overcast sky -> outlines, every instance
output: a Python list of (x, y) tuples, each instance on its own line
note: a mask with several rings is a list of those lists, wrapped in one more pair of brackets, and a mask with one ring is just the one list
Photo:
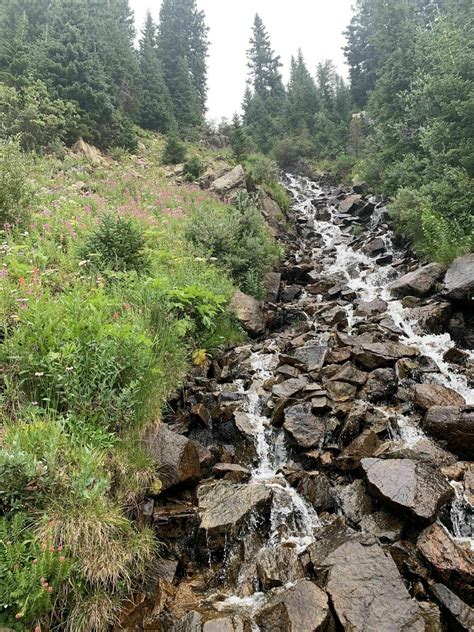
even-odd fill
[[(283, 74), (286, 82), (288, 75), (288, 69), (291, 56), (301, 47), (310, 71), (314, 74), (315, 64), (324, 59), (332, 59), (343, 76), (347, 75), (342, 48), (344, 40), (342, 33), (350, 20), (352, 0), (197, 0), (198, 6), (205, 12), (207, 24), (210, 28), (209, 37), (211, 45), (208, 60), (208, 118), (219, 119), (224, 116), (231, 117), (234, 112), (240, 109), (247, 73), (245, 54), (255, 13), (259, 13), (270, 35), (273, 48), (280, 55), (284, 65)], [(130, 4), (135, 13), (137, 28), (141, 29), (147, 8), (157, 22), (159, 17), (160, 0), (130, 0)]]

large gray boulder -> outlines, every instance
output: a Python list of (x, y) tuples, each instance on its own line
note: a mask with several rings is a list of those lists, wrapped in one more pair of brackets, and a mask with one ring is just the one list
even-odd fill
[(312, 406), (310, 402), (308, 403), (300, 404), (287, 408), (284, 413), (284, 420), (283, 427), (292, 437), (295, 442), (301, 447), (307, 449), (321, 446), (324, 440), (325, 430), (324, 422), (312, 413)]
[(414, 386), (413, 391), (415, 404), (417, 404), (422, 409), (426, 410), (433, 406), (461, 406), (466, 403), (464, 397), (452, 389), (438, 384), (428, 384), (418, 384)]
[(200, 476), (200, 460), (198, 450), (195, 444), (184, 436), (170, 430), (166, 424), (162, 423), (157, 427), (148, 431), (144, 439), (147, 449), (158, 465), (163, 491), (176, 485), (183, 484), (198, 480)]
[(435, 263), (431, 263), (414, 270), (399, 278), (389, 285), (389, 289), (393, 295), (400, 297), (409, 295), (420, 296), (425, 296), (432, 290), (436, 282), (441, 278), (445, 271), (445, 267), (440, 264)]
[(236, 167), (214, 181), (211, 187), (212, 190), (219, 194), (224, 194), (234, 189), (245, 187), (245, 174), (242, 165), (237, 165)]
[(453, 496), (453, 490), (446, 478), (440, 473), (438, 469), (423, 462), (410, 459), (388, 459), (366, 458), (361, 460), (361, 466), (367, 480), (370, 492), (385, 501), (390, 507), (399, 509), (418, 519), (431, 522), (436, 516), (438, 511)]
[(250, 334), (256, 336), (261, 335), (265, 329), (265, 320), (261, 302), (250, 296), (238, 290), (234, 295), (229, 305), (230, 309), (234, 311), (239, 321), (245, 330)]
[(459, 300), (471, 298), (474, 293), (474, 252), (466, 255), (456, 258), (448, 269), (444, 281), (444, 288), (446, 293), (450, 298)]
[(282, 632), (286, 631), (299, 632), (331, 632), (333, 619), (329, 606), (327, 594), (310, 581), (305, 579), (301, 579), (291, 586), (280, 591), (272, 597), (268, 605), (259, 611), (256, 616), (256, 621), (261, 632)]
[(425, 632), (425, 624), (419, 607), (409, 594), (393, 560), (370, 536), (368, 541), (353, 538), (337, 546), (326, 558), (322, 564), (327, 570), (326, 589), (330, 596), (336, 614), (343, 629), (353, 632)]
[(432, 406), (427, 412), (423, 421), (423, 427), (425, 431), (434, 437), (449, 450), (464, 458), (474, 458), (474, 406), (450, 406)]
[(226, 534), (236, 535), (253, 511), (263, 514), (270, 504), (272, 496), (272, 489), (262, 484), (235, 484), (222, 481), (204, 482), (197, 490), (198, 504), (198, 510), (201, 517), (200, 527), (206, 534), (206, 544), (211, 549), (216, 549), (224, 546)]
[(264, 548), (259, 551), (257, 555), (256, 564), (259, 581), (264, 590), (268, 590), (275, 587), (304, 578), (305, 574), (301, 562), (299, 561), (297, 549), (293, 547), (283, 546)]

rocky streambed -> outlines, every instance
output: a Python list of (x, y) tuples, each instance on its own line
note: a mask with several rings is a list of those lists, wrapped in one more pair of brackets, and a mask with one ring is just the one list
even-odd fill
[(121, 629), (184, 632), (308, 632), (341, 630), (372, 632), (474, 630), (474, 562), (472, 558), (474, 470), (470, 462), (474, 452), (474, 329), (471, 297), (474, 292), (474, 255), (457, 260), (448, 270), (437, 264), (423, 265), (395, 244), (384, 205), (365, 194), (363, 184), (350, 189), (324, 188), (306, 178), (284, 175), (284, 182), (293, 197), (290, 228), (284, 238), (288, 255), (279, 270), (266, 276), (267, 300), (264, 305), (238, 293), (234, 307), (254, 341), (227, 352), (202, 369), (197, 369), (162, 425), (147, 441), (161, 465), (162, 493), (141, 503), (139, 519), (153, 525), (164, 546), (151, 578), (122, 614)]

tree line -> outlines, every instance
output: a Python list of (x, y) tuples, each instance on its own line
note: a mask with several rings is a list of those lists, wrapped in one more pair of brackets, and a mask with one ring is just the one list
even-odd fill
[(133, 46), (136, 37), (133, 15), (126, 0), (6, 0), (0, 12), (0, 83), (1, 127), (12, 135), (19, 132), (27, 148), (38, 148), (53, 141), (70, 143), (80, 136), (104, 148), (116, 145), (133, 150), (137, 144), (132, 125), (159, 132), (189, 134), (203, 126), (207, 88), (206, 75), (206, 62), (208, 43), (204, 14), (197, 9), (195, 0), (163, 0), (158, 26), (147, 14), (137, 49)]

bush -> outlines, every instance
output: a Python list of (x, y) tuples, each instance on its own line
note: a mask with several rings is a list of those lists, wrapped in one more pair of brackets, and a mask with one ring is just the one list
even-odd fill
[(335, 159), (330, 169), (331, 174), (332, 174), (338, 183), (342, 183), (350, 181), (351, 172), (356, 164), (356, 158), (350, 155), (342, 154)]
[(285, 215), (289, 210), (291, 203), (291, 199), (285, 188), (278, 182), (273, 182), (275, 183), (267, 184), (263, 187), (266, 191), (278, 205)]
[(261, 154), (253, 154), (245, 160), (244, 167), (247, 181), (250, 186), (254, 188), (258, 185), (266, 184), (270, 185), (278, 181), (278, 166), (275, 161), (268, 157)]
[(6, 514), (13, 511), (24, 510), (34, 504), (38, 506), (41, 505), (41, 497), (47, 475), (46, 468), (31, 455), (22, 451), (2, 449), (0, 453), (0, 514)]
[(145, 242), (142, 232), (131, 220), (109, 215), (104, 215), (98, 227), (89, 234), (79, 252), (81, 258), (89, 261), (91, 266), (103, 271), (108, 270), (124, 272), (132, 270), (139, 272), (145, 270), (148, 266), (147, 258), (144, 252)]
[(167, 137), (165, 146), (162, 158), (162, 163), (166, 165), (171, 164), (173, 165), (183, 163), (186, 158), (186, 147), (184, 143), (182, 143), (176, 135), (171, 135)]
[(227, 208), (217, 204), (207, 203), (191, 215), (186, 226), (186, 235), (190, 240), (212, 256), (217, 258), (229, 271), (232, 276), (244, 290), (255, 295), (259, 295), (263, 292), (261, 284), (264, 273), (269, 269), (280, 252), (270, 235), (260, 212), (256, 207), (253, 199), (247, 193), (237, 197), (235, 205)]
[(200, 178), (204, 171), (204, 166), (202, 162), (199, 157), (193, 155), (184, 165), (184, 170), (183, 172), (184, 176), (187, 181), (195, 181)]
[(37, 81), (18, 90), (0, 83), (0, 138), (7, 139), (11, 137), (18, 136), (22, 148), (26, 150), (39, 150), (53, 148), (65, 141), (77, 124), (78, 116), (74, 105), (70, 102), (57, 99), (51, 99), (46, 86), (42, 81)]
[(297, 137), (287, 137), (279, 141), (275, 146), (273, 152), (276, 160), (281, 169), (288, 169), (296, 165), (300, 159), (309, 157), (313, 154), (311, 143), (307, 138), (303, 136)]
[(18, 142), (11, 140), (9, 141), (0, 141), (0, 228), (8, 228), (12, 225), (19, 224), (26, 221), (29, 215), (27, 206), (30, 200), (32, 193), (31, 187), (28, 181), (30, 166), (28, 158), (22, 153)]
[(71, 572), (72, 565), (69, 554), (66, 550), (56, 548), (45, 541), (40, 542), (29, 527), (25, 514), (17, 514), (10, 518), (0, 518), (0, 568), (2, 580), (0, 584), (0, 624), (16, 628), (19, 623), (23, 629), (32, 629), (38, 619), (51, 612), (60, 595), (62, 589)]
[(153, 338), (149, 336), (139, 315), (128, 310), (123, 303), (108, 296), (100, 289), (87, 295), (77, 290), (55, 300), (48, 295), (30, 303), (27, 318), (5, 340), (1, 350), (0, 361), (9, 365), (9, 383), (16, 385), (9, 398), (15, 400), (22, 396), (46, 409), (79, 416), (86, 422), (111, 430), (131, 426), (147, 404), (155, 358)]

